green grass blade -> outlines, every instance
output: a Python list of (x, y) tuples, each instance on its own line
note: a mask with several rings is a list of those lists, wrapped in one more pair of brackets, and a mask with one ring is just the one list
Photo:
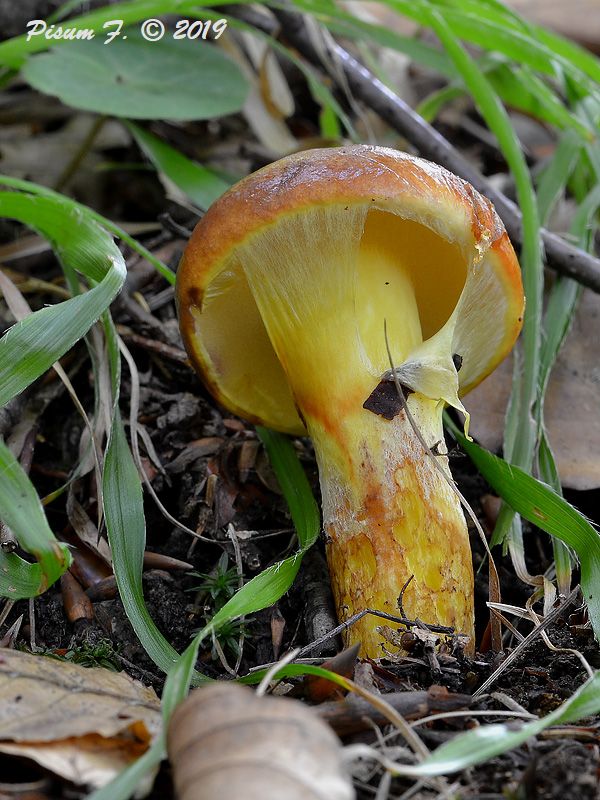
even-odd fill
[(523, 331), (524, 352), (523, 377), (521, 384), (521, 401), (516, 412), (518, 419), (514, 450), (510, 455), (511, 461), (529, 468), (536, 441), (536, 433), (531, 411), (537, 396), (543, 277), (538, 213), (536, 199), (529, 172), (520, 143), (513, 129), (507, 114), (490, 84), (469, 55), (462, 47), (441, 15), (428, 4), (424, 4), (421, 9), (426, 12), (427, 19), (460, 73), (489, 129), (494, 133), (515, 180), (519, 204), (523, 218), (523, 245), (521, 255), (524, 288), (527, 302)]
[(118, 409), (113, 420), (110, 440), (106, 453), (103, 480), (104, 512), (113, 561), (113, 567), (120, 596), (128, 618), (148, 655), (164, 672), (168, 672), (179, 656), (158, 629), (150, 616), (144, 601), (142, 583), (142, 565), (145, 546), (145, 525), (141, 482), (130, 451)]
[(222, 625), (238, 617), (256, 612), (275, 603), (290, 587), (300, 567), (303, 555), (317, 540), (320, 530), (320, 514), (308, 481), (290, 440), (281, 434), (263, 427), (257, 427), (258, 434), (265, 447), (281, 489), (288, 505), (301, 548), (292, 556), (269, 567), (246, 584), (220, 609), (200, 635), (205, 636), (208, 630), (216, 630)]
[(0, 214), (20, 221), (35, 229), (49, 240), (60, 259), (98, 284), (85, 293), (36, 312), (10, 328), (0, 341), (0, 407), (6, 403), (41, 375), (86, 333), (110, 304), (123, 285), (126, 269), (122, 256), (109, 235), (94, 222), (72, 212), (61, 201), (50, 197), (40, 197), (12, 192), (0, 192)]
[(64, 209), (74, 217), (81, 216), (84, 220), (95, 222), (102, 228), (116, 236), (149, 262), (173, 286), (175, 282), (175, 273), (135, 239), (117, 225), (92, 209), (44, 186), (4, 175), (0, 175), (0, 184), (36, 196), (48, 197), (62, 204)]
[(304, 471), (300, 463), (290, 440), (281, 434), (263, 427), (257, 427), (257, 432), (266, 450), (289, 508), (302, 551), (312, 546), (318, 537), (320, 529), (320, 516), (318, 506), (312, 492)]
[(132, 123), (126, 125), (142, 150), (154, 165), (156, 169), (164, 175), (168, 181), (176, 185), (198, 208), (205, 210), (232, 185), (213, 171), (193, 161), (145, 129)]
[(501, 64), (494, 70), (487, 73), (491, 84), (507, 106), (516, 109), (564, 130), (574, 129), (585, 141), (594, 141), (597, 137), (597, 132), (583, 122), (565, 106), (557, 92), (551, 88), (528, 67), (517, 67), (511, 63)]
[(135, 795), (139, 786), (153, 770), (155, 770), (166, 756), (165, 733), (161, 732), (151, 746), (144, 754), (125, 769), (114, 779), (107, 784), (87, 795), (87, 800), (126, 800)]
[(204, 637), (210, 629), (217, 631), (221, 626), (239, 617), (251, 614), (270, 606), (279, 600), (290, 588), (297, 574), (302, 562), (302, 553), (297, 553), (292, 556), (269, 567), (253, 578), (238, 591), (214, 616), (202, 632)]
[(518, 467), (510, 464), (465, 438), (456, 425), (447, 419), (447, 426), (484, 477), (492, 487), (515, 511), (552, 536), (561, 540), (577, 554), (581, 569), (581, 583), (584, 599), (587, 604), (590, 621), (596, 637), (600, 641), (600, 534), (584, 516), (547, 485), (537, 480)]
[(71, 557), (67, 546), (58, 542), (51, 531), (37, 493), (20, 464), (4, 442), (0, 438), (0, 518), (10, 529), (23, 549), (32, 554), (36, 558), (37, 564), (29, 564), (14, 554), (0, 553), (0, 594), (15, 600), (41, 594), (64, 573), (71, 563)]
[[(530, 176), (520, 143), (505, 109), (485, 76), (458, 40), (441, 14), (426, 3), (421, 6), (427, 20), (456, 66), (489, 128), (494, 133), (514, 178), (523, 222), (523, 242), (520, 256), (524, 290), (527, 302), (522, 335), (523, 345), (522, 370), (520, 361), (515, 361), (512, 391), (508, 414), (504, 448), (506, 457), (515, 464), (530, 470), (538, 437), (538, 431), (533, 412), (538, 394), (543, 278), (542, 256), (537, 203)], [(509, 540), (515, 551), (522, 550), (521, 526), (511, 510), (505, 507), (500, 513), (494, 533), (493, 542)]]
[[(555, 76), (558, 66), (565, 70), (586, 92), (597, 93), (597, 84), (600, 80), (600, 61), (582, 49), (557, 35), (550, 33), (540, 26), (522, 23), (516, 16), (497, 13), (489, 7), (482, 13), (481, 5), (462, 1), (451, 9), (444, 0), (429, 0), (441, 13), (454, 34), (487, 50), (501, 52), (519, 65), (525, 64), (542, 73)], [(388, 4), (415, 20), (430, 24), (424, 4), (414, 4), (407, 0), (388, 0)]]
[[(540, 362), (540, 382), (538, 402), (536, 407), (538, 428), (540, 437), (537, 459), (540, 478), (550, 485), (558, 494), (562, 494), (560, 479), (549, 440), (544, 425), (544, 398), (551, 371), (573, 320), (582, 288), (576, 281), (560, 277), (553, 286), (548, 301), (543, 323), (544, 331)], [(600, 187), (596, 185), (580, 204), (571, 226), (571, 233), (578, 241), (579, 245), (589, 250), (593, 243), (593, 230), (592, 221), (600, 206)], [(557, 580), (559, 588), (562, 593), (568, 592), (570, 585), (571, 554), (563, 543), (554, 541), (554, 557)], [(552, 171), (561, 175), (566, 183), (576, 161), (572, 154), (570, 160), (566, 163), (569, 153), (568, 144), (562, 139), (552, 164)], [(580, 150), (576, 149), (574, 155), (579, 155)]]
[(164, 727), (148, 751), (140, 758), (120, 773), (113, 781), (89, 795), (87, 800), (125, 800), (134, 795), (140, 783), (151, 770), (155, 769), (166, 756), (166, 732), (169, 718), (178, 704), (186, 697), (194, 674), (194, 667), (197, 657), (200, 640), (197, 636), (194, 640), (178, 658), (168, 674), (161, 699)]
[(454, 85), (449, 85), (431, 93), (420, 103), (416, 109), (417, 113), (428, 122), (431, 123), (435, 120), (444, 107), (453, 101), (465, 95), (465, 91), (462, 87)]
[[(204, 639), (224, 624), (238, 617), (253, 613), (273, 604), (289, 589), (300, 567), (303, 553), (310, 547), (318, 535), (320, 524), (318, 510), (307, 480), (290, 441), (280, 434), (260, 427), (259, 434), (272, 461), (272, 465), (290, 509), (299, 539), (305, 546), (293, 556), (265, 570), (242, 587), (195, 637), (184, 653), (172, 665), (167, 678), (162, 700), (165, 725), (176, 706), (186, 695), (191, 684), (203, 677), (194, 672), (199, 646)], [(91, 800), (125, 800), (133, 794), (141, 779), (166, 756), (165, 732), (143, 756), (108, 785), (90, 795)], [(122, 456), (128, 464), (127, 469), (131, 474), (127, 481), (133, 483), (134, 465), (126, 441), (121, 444)], [(140, 509), (132, 522), (138, 530), (137, 539), (142, 539)], [(140, 561), (139, 546), (130, 558), (134, 567)], [(128, 580), (141, 585), (141, 579), (132, 574)], [(289, 665), (290, 674), (302, 674), (293, 671), (301, 665)], [(123, 516), (122, 503), (118, 503), (117, 515)], [(256, 683), (256, 676), (249, 676), (245, 682)], [(116, 433), (121, 439), (125, 433)]]
[(582, 144), (578, 135), (572, 130), (564, 133), (561, 137), (552, 158), (543, 170), (537, 186), (537, 195), (540, 220), (541, 224), (546, 224), (556, 204), (565, 191), (565, 187), (581, 153)]
[(597, 714), (600, 710), (600, 673), (597, 673), (559, 707), (544, 717), (524, 724), (517, 730), (504, 724), (483, 725), (473, 730), (455, 737), (450, 741), (437, 748), (433, 754), (414, 767), (401, 768), (400, 773), (415, 776), (434, 776), (458, 771), (484, 762), (521, 745), (529, 739), (537, 735), (552, 725), (567, 724)]
[(333, 33), (360, 42), (367, 38), (379, 46), (395, 50), (404, 54), (416, 63), (451, 79), (456, 76), (456, 71), (453, 65), (444, 52), (414, 37), (405, 36), (390, 28), (363, 21), (337, 8), (327, 12), (327, 16), (323, 16), (322, 23)]

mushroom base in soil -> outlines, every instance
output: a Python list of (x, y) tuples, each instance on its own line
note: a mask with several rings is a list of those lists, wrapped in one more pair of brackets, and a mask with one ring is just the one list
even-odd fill
[[(323, 522), (331, 579), (340, 621), (365, 608), (397, 613), (399, 594), (412, 575), (402, 599), (405, 615), (433, 624), (450, 626), (473, 641), (473, 570), (467, 528), (460, 504), (443, 473), (450, 479), (442, 426), (442, 410), (447, 404), (464, 411), (459, 397), (485, 377), (509, 351), (521, 327), (523, 300), (519, 266), (504, 228), (488, 201), (462, 180), (433, 164), (386, 148), (355, 146), (308, 151), (285, 158), (242, 180), (214, 204), (195, 229), (179, 268), (177, 293), (182, 335), (194, 366), (217, 399), (230, 410), (247, 419), (294, 435), (310, 435), (315, 447), (323, 501)], [(347, 631), (347, 643), (362, 642), (362, 655), (383, 656), (380, 620), (369, 614)], [(390, 377), (386, 337), (409, 412), (423, 439), (434, 452), (439, 469), (413, 429)]]

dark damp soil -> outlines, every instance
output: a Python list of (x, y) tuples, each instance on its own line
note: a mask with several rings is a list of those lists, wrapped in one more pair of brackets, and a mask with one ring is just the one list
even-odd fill
[[(289, 553), (294, 546), (291, 522), (268, 462), (252, 428), (226, 415), (209, 400), (187, 366), (161, 358), (134, 343), (132, 347), (142, 382), (141, 419), (164, 471), (160, 472), (147, 458), (144, 462), (161, 501), (179, 519), (212, 542), (197, 541), (165, 520), (150, 498), (146, 500), (148, 550), (190, 563), (192, 569), (173, 571), (168, 561), (144, 572), (143, 588), (148, 610), (162, 632), (180, 653), (216, 607), (208, 591), (197, 589), (209, 576), (229, 571), (228, 592), (237, 586), (236, 555), (227, 531), (234, 527), (245, 579)], [(596, 719), (541, 736), (504, 755), (450, 778), (457, 798), (597, 798), (599, 740)], [(56, 585), (34, 602), (35, 623), (32, 631), (27, 602), (16, 603), (2, 630), (23, 614), (25, 619), (14, 645), (68, 657), (84, 664), (120, 669), (161, 692), (163, 676), (139, 643), (113, 590), (93, 601), (93, 620), (71, 624), (65, 613), (65, 599)], [(422, 740), (431, 749), (474, 725), (506, 719), (492, 716), (495, 710), (519, 709), (541, 716), (553, 710), (587, 679), (579, 658), (569, 652), (553, 652), (538, 638), (504, 671), (472, 710), (489, 710), (490, 716), (461, 716), (417, 728)], [(321, 544), (308, 557), (292, 590), (273, 608), (255, 614), (243, 623), (240, 674), (271, 661), (291, 647), (303, 647), (334, 623), (326, 569)], [(447, 646), (432, 659), (419, 641), (405, 658), (383, 660), (370, 671), (372, 688), (383, 692), (421, 690), (440, 685), (452, 693), (472, 695), (517, 643), (507, 638), (505, 654), (479, 653), (472, 659)], [(31, 473), (42, 495), (56, 487), (75, 458), (82, 426), (60, 394), (37, 418), (37, 439)], [(600, 666), (600, 654), (576, 601), (547, 633), (555, 647), (577, 649), (594, 668)], [(489, 489), (464, 456), (452, 449), (452, 469), (458, 483), (485, 526), (489, 527)], [(171, 303), (156, 312), (157, 325), (151, 330), (129, 315), (122, 301), (116, 321), (143, 339), (179, 347)], [(508, 560), (498, 558), (504, 602), (523, 607), (528, 593), (515, 577)], [(530, 571), (542, 572), (552, 556), (545, 536), (532, 529), (527, 536)], [(211, 643), (201, 651), (199, 668), (212, 678), (230, 677)], [(480, 642), (486, 627), (487, 573), (483, 565), (476, 582), (478, 629)], [(73, 536), (64, 500), (50, 504), (47, 513), (55, 531)], [(94, 520), (94, 486), (91, 474), (76, 484), (76, 498)], [(316, 468), (309, 441), (297, 441), (297, 450), (317, 494)], [(221, 642), (229, 667), (235, 666), (240, 632), (237, 627)], [(151, 797), (167, 797), (171, 792), (169, 765), (164, 764)], [(371, 798), (381, 776), (378, 772), (358, 780), (358, 797)], [(90, 398), (87, 368), (81, 367), (72, 377), (83, 397)], [(50, 797), (83, 796), (52, 778)], [(412, 785), (397, 778), (391, 784), (389, 797), (401, 797)], [(18, 781), (22, 762), (6, 761), (6, 780)], [(148, 302), (162, 288), (152, 276), (142, 287)], [(475, 532), (472, 541), (476, 567), (482, 563), (483, 549)], [(323, 656), (332, 656), (341, 646), (334, 638), (320, 649)], [(346, 742), (375, 741), (370, 730), (347, 737)], [(414, 797), (436, 797), (437, 788), (423, 786)], [(532, 625), (514, 622), (524, 636)], [(34, 403), (37, 390), (34, 386), (24, 404)], [(301, 680), (292, 690), (298, 696), (304, 695)], [(122, 404), (127, 405), (129, 387), (125, 382)], [(74, 546), (76, 564), (80, 554)]]
[[(205, 538), (199, 542), (170, 523), (146, 493), (147, 550), (164, 557), (145, 569), (143, 587), (148, 611), (163, 635), (181, 653), (195, 633), (238, 585), (237, 562), (246, 580), (295, 550), (292, 522), (263, 449), (252, 427), (217, 408), (186, 363), (178, 330), (172, 291), (153, 269), (126, 250), (129, 271), (125, 289), (112, 308), (116, 324), (137, 365), (140, 382), (139, 422), (146, 437), (141, 464), (162, 503), (175, 518)], [(111, 584), (96, 585), (108, 576), (104, 566), (86, 558), (64, 493), (45, 507), (53, 532), (73, 546), (76, 577), (94, 599), (91, 619), (69, 622), (69, 600), (57, 584), (32, 603), (17, 602), (0, 628), (0, 638), (23, 615), (18, 635), (4, 644), (124, 671), (161, 693), (164, 677), (138, 641)], [(600, 717), (542, 735), (512, 751), (450, 778), (455, 797), (483, 800), (585, 800), (598, 797)], [(292, 647), (303, 647), (336, 625), (321, 543), (307, 555), (292, 590), (275, 605), (230, 628), (219, 642), (226, 664), (211, 641), (201, 649), (198, 668), (212, 678), (229, 678), (239, 656), (238, 675), (272, 661)], [(462, 731), (499, 719), (492, 712), (520, 709), (540, 716), (551, 712), (584, 682), (587, 674), (576, 654), (552, 651), (538, 638), (507, 668), (471, 710), (489, 710), (489, 716), (458, 716), (416, 728), (426, 745), (432, 749)], [(81, 199), (113, 219), (162, 220), (162, 227), (144, 239), (144, 244), (175, 270), (195, 216), (168, 201), (153, 172), (118, 170), (118, 165), (140, 160), (134, 146), (111, 150), (111, 183), (91, 177)], [(64, 485), (77, 461), (83, 425), (61, 385), (52, 373), (32, 386), (16, 403), (1, 434), (9, 438), (19, 422), (26, 425), (34, 443), (30, 474), (42, 498)], [(471, 659), (449, 646), (432, 654), (418, 641), (408, 656), (358, 668), (363, 679), (380, 692), (427, 690), (436, 685), (461, 695), (472, 695), (518, 643), (514, 636), (504, 640), (504, 653), (481, 652)], [(74, 799), (86, 793), (39, 770), (28, 761), (0, 756), (0, 799), (7, 784), (38, 781), (35, 797)], [(547, 632), (554, 646), (578, 650), (593, 668), (600, 668), (600, 653), (576, 601)], [(452, 446), (451, 465), (455, 479), (488, 532), (493, 526), (495, 499), (468, 459)], [(192, 142), (241, 141), (249, 134), (242, 121), (236, 118), (213, 125), (197, 122), (186, 131), (161, 123), (158, 131), (193, 156)], [(62, 361), (85, 409), (93, 409), (92, 374), (85, 346), (80, 342)], [(484, 550), (473, 529), (478, 643), (486, 642), (487, 573)], [(553, 556), (546, 534), (526, 528), (528, 568), (533, 575), (545, 572)], [(92, 528), (97, 520), (97, 491), (93, 471), (73, 483), (70, 499), (81, 506)], [(523, 608), (529, 591), (515, 576), (509, 560), (496, 555), (504, 602)], [(51, 282), (61, 273), (55, 259), (47, 252), (18, 259), (18, 271)], [(410, 795), (408, 783), (397, 778), (389, 788), (389, 798), (435, 798), (439, 789), (424, 785)], [(309, 441), (296, 441), (297, 452), (318, 495), (316, 464)], [(598, 523), (599, 490), (568, 497)], [(358, 796), (374, 798), (382, 773), (369, 771), (357, 777)], [(238, 156), (247, 172), (270, 160), (261, 149), (243, 146)], [(291, 122), (299, 132), (315, 133), (315, 110), (303, 94), (305, 114)], [(169, 766), (163, 764), (151, 798), (173, 797)], [(491, 168), (502, 168), (479, 142), (462, 142), (454, 129), (454, 144), (473, 150)], [(51, 100), (52, 128), (58, 131), (72, 112)], [(124, 419), (128, 418), (131, 383), (124, 368), (121, 402)], [(332, 639), (314, 653), (328, 658), (340, 650), (340, 640)], [(57, 299), (38, 292), (28, 297), (33, 309)], [(20, 234), (15, 225), (3, 223), (1, 234), (6, 242)], [(375, 735), (371, 729), (352, 735), (351, 741), (373, 742)], [(0, 335), (13, 320), (0, 302)], [(307, 695), (302, 680), (291, 686), (296, 697)], [(510, 618), (524, 636), (532, 625)], [(191, 566), (177, 570), (169, 559), (180, 559)]]

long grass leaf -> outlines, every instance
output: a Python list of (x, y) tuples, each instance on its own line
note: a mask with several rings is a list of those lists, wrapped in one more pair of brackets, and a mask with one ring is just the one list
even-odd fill
[(151, 161), (159, 172), (165, 176), (167, 182), (173, 182), (200, 210), (205, 210), (232, 185), (213, 171), (193, 161), (148, 131), (136, 124), (128, 123), (127, 126), (142, 150)]
[(86, 293), (38, 311), (12, 326), (0, 341), (0, 407), (6, 403), (41, 375), (86, 333), (109, 305), (123, 285), (126, 271), (122, 256), (109, 235), (93, 222), (78, 215), (74, 216), (60, 202), (48, 197), (39, 197), (11, 192), (0, 192), (0, 214), (23, 222), (48, 238), (59, 257), (97, 284)]
[(145, 525), (141, 482), (133, 461), (120, 416), (118, 411), (114, 418), (109, 445), (106, 451), (103, 484), (104, 512), (118, 590), (128, 618), (148, 655), (164, 672), (168, 672), (179, 656), (156, 626), (148, 611), (144, 600), (142, 582), (142, 564), (145, 545)]
[(263, 427), (258, 427), (257, 432), (266, 450), (289, 508), (302, 550), (308, 549), (317, 539), (320, 529), (320, 516), (318, 506), (312, 492), (304, 471), (289, 439), (281, 434)]
[(537, 480), (518, 467), (510, 464), (465, 438), (455, 424), (447, 420), (448, 427), (484, 477), (497, 493), (517, 512), (541, 529), (562, 541), (577, 553), (581, 568), (581, 583), (584, 599), (588, 607), (589, 618), (596, 637), (600, 641), (600, 535), (588, 520), (562, 497), (545, 484)]
[(175, 273), (122, 228), (92, 209), (44, 186), (38, 184), (0, 174), (0, 184), (36, 196), (47, 197), (61, 203), (66, 212), (70, 213), (75, 218), (79, 216), (86, 220), (95, 222), (102, 228), (120, 239), (151, 264), (171, 284), (175, 284)]
[(412, 19), (426, 25), (432, 24), (428, 9), (429, 1), (444, 18), (453, 34), (487, 50), (501, 52), (519, 65), (525, 64), (538, 71), (554, 77), (559, 67), (572, 77), (586, 92), (597, 93), (597, 84), (600, 80), (600, 62), (590, 54), (557, 35), (550, 33), (540, 26), (519, 24), (518, 17), (495, 12), (490, 6), (483, 14), (480, 5), (461, 1), (452, 8), (443, 0), (430, 0), (426, 3), (414, 3), (409, 0), (386, 0), (386, 4)]
[(550, 216), (559, 199), (563, 195), (566, 186), (579, 158), (582, 146), (581, 140), (574, 131), (567, 131), (562, 135), (550, 160), (543, 170), (537, 185), (537, 195), (540, 220), (541, 224), (547, 224)]
[(58, 542), (50, 528), (38, 496), (26, 473), (4, 442), (0, 438), (0, 518), (10, 529), (22, 548), (36, 558), (37, 564), (29, 564), (14, 554), (0, 553), (0, 594), (15, 599), (34, 596), (43, 592), (63, 574), (72, 562), (67, 546)]
[(600, 673), (597, 673), (559, 707), (544, 717), (524, 724), (515, 729), (515, 725), (497, 724), (483, 725), (473, 730), (455, 737), (435, 750), (431, 755), (416, 766), (399, 766), (398, 773), (411, 776), (429, 776), (445, 774), (465, 769), (484, 762), (517, 747), (553, 725), (572, 723), (598, 713), (600, 709)]

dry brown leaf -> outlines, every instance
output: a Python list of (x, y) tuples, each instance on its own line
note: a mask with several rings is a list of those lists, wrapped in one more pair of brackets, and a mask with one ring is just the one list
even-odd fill
[[(545, 418), (548, 437), (555, 456), (562, 483), (566, 487), (581, 490), (588, 490), (600, 486), (600, 408), (598, 399), (600, 386), (600, 368), (598, 358), (598, 333), (600, 329), (600, 296), (586, 289), (583, 294), (570, 332), (558, 358), (550, 379), (545, 406)], [(471, 433), (486, 448), (496, 451), (501, 448), (506, 409), (512, 382), (512, 359), (508, 358), (489, 378), (463, 400), (471, 416)]]
[(178, 707), (171, 720), (168, 732), (168, 753), (173, 766), (175, 786), (178, 800), (239, 800), (328, 800), (352, 800), (355, 795), (349, 777), (343, 769), (340, 742), (327, 725), (299, 701), (278, 697), (258, 697), (249, 689), (237, 684), (220, 682), (196, 690)]
[(160, 704), (154, 692), (126, 675), (99, 668), (89, 669), (65, 662), (11, 650), (0, 650), (0, 752), (27, 757), (55, 773), (75, 783), (98, 787), (112, 780), (116, 774), (146, 750), (161, 728)]
[(250, 127), (262, 145), (275, 156), (280, 156), (296, 150), (299, 144), (279, 114), (275, 117), (265, 103), (261, 89), (260, 80), (252, 63), (240, 45), (241, 40), (245, 42), (247, 37), (242, 34), (239, 41), (232, 38), (220, 41), (221, 45), (225, 51), (238, 65), (246, 78), (250, 87), (244, 104), (243, 113)]
[(563, 0), (508, 0), (507, 4), (529, 20), (552, 29), (564, 36), (596, 52), (600, 52), (600, 17), (598, 0), (572, 0), (568, 3)]

